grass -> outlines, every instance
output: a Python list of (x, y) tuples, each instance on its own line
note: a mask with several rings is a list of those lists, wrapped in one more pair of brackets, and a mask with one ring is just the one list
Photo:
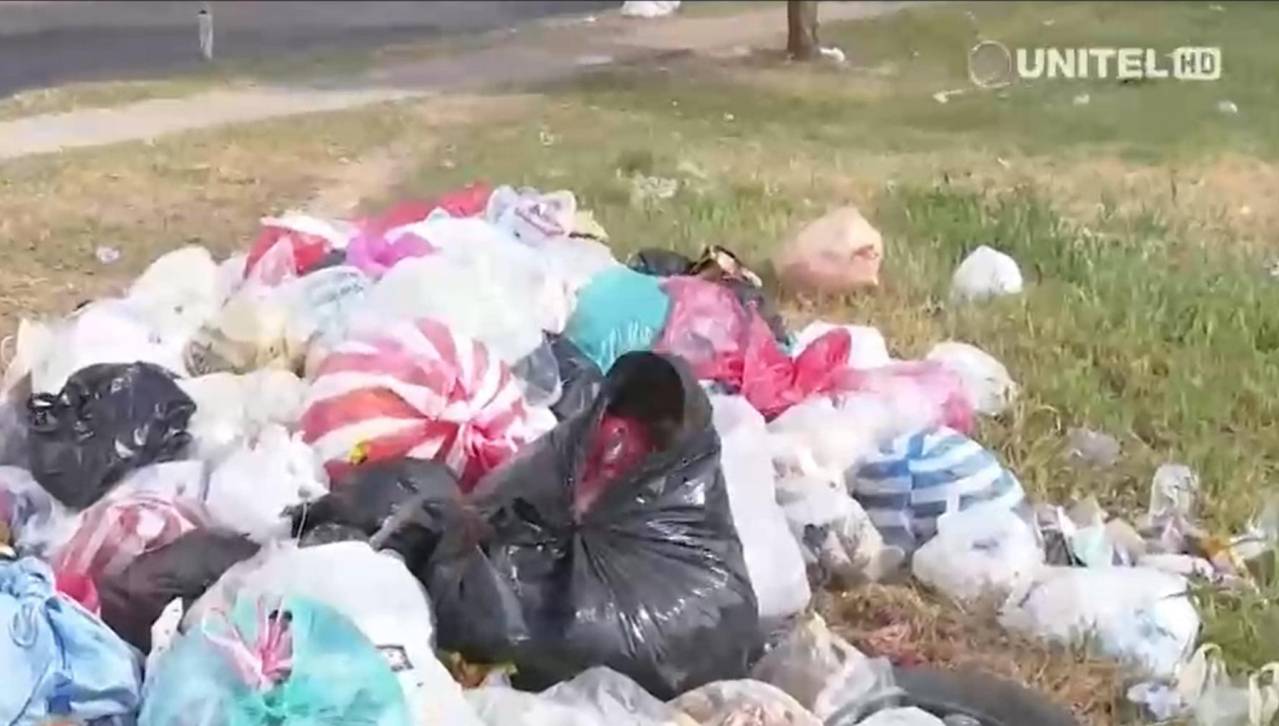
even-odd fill
[[(122, 280), (162, 249), (193, 240), (224, 250), (245, 245), (259, 216), (306, 200), (346, 160), (391, 144), (401, 148), (410, 172), (395, 185), (368, 190), (367, 207), (407, 195), (429, 195), (475, 179), (573, 190), (609, 231), (618, 258), (647, 245), (697, 252), (704, 244), (725, 244), (763, 271), (780, 240), (833, 205), (855, 202), (883, 231), (888, 247), (881, 290), (842, 298), (811, 298), (791, 290), (775, 290), (794, 323), (818, 317), (876, 324), (899, 357), (917, 357), (942, 338), (972, 341), (1001, 359), (1023, 387), (1022, 399), (1008, 415), (983, 422), (978, 438), (997, 452), (1036, 497), (1063, 502), (1091, 494), (1116, 516), (1140, 516), (1156, 465), (1174, 459), (1198, 470), (1204, 486), (1199, 514), (1215, 532), (1236, 532), (1275, 487), (1279, 447), (1279, 283), (1266, 276), (1279, 215), (1279, 179), (1271, 167), (1279, 148), (1279, 79), (1272, 74), (1276, 52), (1265, 32), (1279, 12), (1266, 4), (1197, 4), (982, 4), (915, 8), (881, 19), (823, 28), (823, 41), (846, 48), (849, 67), (799, 67), (764, 58), (670, 64), (667, 70), (619, 69), (555, 86), (510, 119), (479, 112), (422, 136), (423, 110), (439, 101), (279, 121), (7, 165), (0, 176), (0, 248), (24, 279), (79, 284), (94, 244), (109, 240), (125, 247), (125, 263), (98, 276)], [(979, 36), (1015, 45), (1221, 45), (1225, 71), (1221, 83), (1039, 83), (933, 101), (932, 92), (964, 86), (964, 53)], [(890, 600), (937, 659), (963, 666), (966, 654), (938, 648), (972, 626), (967, 650), (1015, 653), (1019, 662), (997, 667), (1069, 700), (1090, 723), (1120, 723), (1119, 676), (1074, 653), (1031, 652), (1026, 644), (981, 634), (977, 617), (893, 587), (832, 606), (852, 618)], [(1279, 570), (1258, 571), (1256, 592), (1200, 592), (1205, 638), (1221, 644), (1237, 672), (1279, 658)], [(1018, 258), (1030, 284), (1019, 298), (962, 309), (944, 305), (950, 274), (963, 255), (984, 243)], [(1066, 430), (1077, 425), (1105, 431), (1122, 441), (1123, 461), (1112, 469), (1082, 472), (1067, 465), (1062, 450)], [(678, 179), (680, 191), (670, 200), (635, 204), (630, 191), (635, 174)], [(24, 296), (5, 284), (14, 308), (41, 307), (58, 296)], [(1240, 105), (1236, 117), (1215, 110), (1222, 97)], [(1092, 100), (1086, 107), (1071, 103), (1084, 90)]]

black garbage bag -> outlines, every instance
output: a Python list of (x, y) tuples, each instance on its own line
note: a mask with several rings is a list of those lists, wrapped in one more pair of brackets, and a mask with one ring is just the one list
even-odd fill
[(70, 508), (81, 509), (93, 504), (131, 471), (150, 464), (175, 459), (191, 440), (186, 428), (197, 405), (175, 384), (173, 374), (158, 366), (142, 362), (129, 364), (94, 364), (74, 373), (58, 394), (33, 394), (28, 405), (29, 459), (31, 474), (51, 495)]
[(673, 251), (657, 248), (644, 248), (633, 254), (627, 260), (627, 267), (637, 272), (653, 276), (666, 277), (689, 274), (690, 269), (694, 266), (694, 261), (682, 254)]
[(562, 385), (561, 397), (551, 408), (552, 413), (561, 421), (587, 410), (594, 402), (604, 382), (604, 376), (597, 365), (588, 357), (567, 337), (552, 334), (548, 336), (557, 364)]
[(117, 575), (101, 578), (97, 584), (103, 621), (125, 640), (145, 653), (151, 649), (151, 627), (173, 599), (182, 598), (187, 609), (215, 583), (231, 566), (256, 554), (260, 547), (243, 535), (212, 530), (195, 530), (180, 537), (167, 545), (139, 556)]
[(399, 458), (368, 463), (353, 469), (349, 474), (333, 483), (329, 493), (313, 501), (296, 505), (285, 511), (292, 521), (292, 532), (306, 544), (317, 544), (345, 539), (360, 532), (364, 538), (374, 536), (400, 507), (425, 492), (453, 492), (459, 503), (461, 497), (456, 478), (446, 465), (430, 460)]
[(405, 557), (430, 592), (438, 620), (439, 649), (459, 653), (470, 662), (515, 663), (515, 686), (538, 690), (600, 664), (628, 675), (662, 700), (713, 680), (744, 678), (762, 643), (756, 605), (731, 514), (719, 460), (720, 442), (712, 425), (709, 401), (681, 360), (639, 351), (618, 358), (591, 408), (565, 421), (484, 479), (472, 493), (462, 520), (425, 522), (440, 529), (443, 538)]

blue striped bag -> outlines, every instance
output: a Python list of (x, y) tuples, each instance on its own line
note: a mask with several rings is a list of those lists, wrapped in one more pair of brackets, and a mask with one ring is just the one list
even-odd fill
[(949, 511), (959, 511), (981, 502), (1000, 502), (1013, 509), (1024, 501), (1024, 491), (1015, 476), (1000, 464), (995, 455), (965, 435), (945, 426), (897, 438), (846, 474), (846, 483), (852, 496), (860, 503), (882, 535), (886, 544), (899, 546), (909, 553), (936, 534), (938, 517)]

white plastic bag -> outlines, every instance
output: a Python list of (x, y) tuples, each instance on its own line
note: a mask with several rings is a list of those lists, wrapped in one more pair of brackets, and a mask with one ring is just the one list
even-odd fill
[(312, 448), (281, 426), (272, 424), (265, 427), (255, 436), (248, 438), (211, 472), (205, 508), (213, 520), (227, 529), (243, 534), (258, 542), (287, 537), (289, 533), (289, 523), (283, 512), (288, 507), (323, 496), (328, 491), (326, 475)]
[(1279, 663), (1271, 663), (1253, 673), (1244, 684), (1231, 679), (1226, 669), (1219, 646), (1209, 643), (1203, 645), (1179, 668), (1175, 682), (1176, 692), (1182, 704), (1192, 710), (1195, 726), (1270, 726), (1279, 712)]
[(1022, 274), (1015, 260), (1009, 256), (982, 244), (967, 256), (956, 270), (952, 279), (951, 298), (952, 302), (973, 302), (1000, 296), (1020, 294), (1024, 286)]
[(732, 515), (742, 543), (745, 562), (758, 602), (760, 617), (766, 619), (782, 618), (806, 608), (811, 595), (804, 568), (803, 558), (797, 543), (791, 538), (786, 518), (776, 500), (774, 475), (769, 453), (768, 431), (762, 416), (741, 396), (712, 396), (714, 424), (722, 442), (721, 459)]
[(680, 0), (625, 0), (621, 12), (623, 16), (649, 19), (668, 16), (676, 12), (680, 5)]
[(185, 348), (185, 365), (193, 376), (221, 372), (245, 373), (267, 367), (295, 369), (303, 354), (302, 341), (291, 341), (287, 338), (289, 311), (286, 301), (279, 289), (256, 284), (246, 284), (233, 295), (218, 313), (194, 334)]
[[(158, 365), (180, 376), (187, 374), (182, 355), (183, 336), (165, 337), (160, 330), (153, 329), (138, 310), (128, 301), (119, 299), (105, 299), (86, 306), (53, 327), (44, 345), (32, 350), (31, 388), (33, 392), (58, 392), (73, 373), (92, 364), (148, 362)], [(37, 341), (44, 336), (35, 334)]]
[(993, 504), (947, 513), (938, 519), (938, 534), (916, 551), (912, 563), (912, 571), (916, 578), (952, 598), (963, 601), (972, 601), (992, 593), (1005, 594), (1031, 580), (1043, 565), (1044, 557), (1034, 530), (1018, 515), (1004, 506)]
[(905, 552), (900, 547), (886, 547), (881, 535), (863, 508), (848, 495), (841, 484), (824, 479), (805, 477), (790, 477), (778, 489), (778, 499), (793, 536), (800, 544), (805, 563), (814, 573), (812, 580), (819, 583), (833, 578), (848, 584), (880, 580), (897, 569), (905, 559)]
[(877, 712), (869, 718), (859, 722), (859, 726), (946, 726), (945, 722), (923, 710), (915, 707), (887, 709)]
[(484, 726), (605, 726), (594, 711), (579, 705), (571, 706), (545, 699), (537, 694), (519, 691), (505, 686), (486, 686), (465, 691), (463, 697)]
[(216, 373), (179, 381), (178, 385), (197, 405), (188, 427), (193, 443), (190, 453), (196, 458), (216, 463), (229, 455), (243, 439), (256, 437), (264, 427), (273, 424), (289, 427), (294, 426), (301, 415), (306, 392), (306, 385), (292, 372), (276, 369), (264, 369), (246, 374)]
[(363, 303), (372, 282), (359, 268), (343, 265), (318, 270), (283, 285), (280, 293), (287, 311), (286, 338), (292, 341), (310, 342), (317, 339), (331, 346), (346, 338), (351, 316)]
[[(481, 723), (466, 703), (461, 690), (432, 650), (434, 631), (433, 617), (425, 591), (396, 555), (376, 552), (363, 542), (340, 542), (303, 548), (284, 544), (266, 549), (262, 554), (233, 568), (247, 565), (232, 578), (231, 587), (241, 597), (299, 596), (324, 603), (349, 618), (384, 655), (399, 678), (412, 713), (420, 723), (477, 726)], [(225, 598), (229, 593), (209, 591), (205, 597)]]
[[(368, 293), (364, 307), (356, 314), (353, 329), (363, 331), (382, 329), (391, 320), (415, 320), (426, 317), (438, 320), (456, 332), (483, 343), (509, 365), (513, 365), (542, 345), (543, 331), (560, 332), (568, 315), (567, 291), (549, 275), (535, 251), (510, 240), (492, 239), (492, 232), (466, 242), (446, 243), (438, 253), (422, 257), (405, 259), (389, 270)], [(488, 225), (480, 219), (457, 220), (434, 217), (418, 225), (426, 228), (420, 233), (437, 245), (431, 225)]]
[(628, 677), (606, 667), (598, 666), (587, 669), (570, 680), (558, 684), (542, 692), (541, 697), (546, 700), (584, 711), (593, 711), (598, 724), (610, 726), (663, 726), (676, 723), (681, 715), (676, 709), (661, 702)]
[(55, 499), (35, 481), (29, 471), (18, 467), (0, 466), (0, 525), (8, 530), (10, 544), (23, 556), (29, 555), (48, 560), (74, 535), (78, 527), (79, 517)]
[(869, 326), (836, 324), (823, 321), (814, 321), (795, 335), (795, 342), (792, 352), (793, 356), (798, 356), (813, 342), (832, 330), (843, 329), (849, 333), (851, 344), (848, 363), (851, 367), (859, 369), (869, 369), (891, 364), (893, 360), (888, 351), (886, 342), (882, 334), (877, 328)]
[(219, 287), (218, 267), (207, 249), (193, 245), (174, 250), (156, 259), (133, 283), (126, 299), (143, 320), (163, 338), (174, 341), (175, 347), (182, 348), (194, 333), (216, 314), (225, 299)]
[(1004, 607), (999, 620), (1006, 627), (1058, 642), (1080, 642), (1091, 634), (1102, 652), (1116, 659), (1132, 662), (1154, 677), (1166, 678), (1172, 676), (1181, 660), (1190, 652), (1200, 627), (1199, 615), (1187, 594), (1188, 584), (1184, 578), (1144, 567), (1105, 567), (1091, 568), (1045, 567), (1036, 580), (1014, 590)]
[(826, 721), (839, 714), (841, 719), (848, 718), (865, 706), (896, 691), (890, 663), (884, 658), (870, 659), (844, 640), (830, 631), (821, 617), (814, 614), (801, 623), (776, 647), (757, 662), (751, 673), (752, 678), (774, 685), (787, 693), (819, 719)]
[(935, 345), (925, 359), (938, 362), (960, 376), (976, 412), (990, 416), (999, 415), (1011, 405), (1017, 396), (1018, 388), (1005, 367), (995, 358), (979, 348), (962, 342), (948, 341)]
[(788, 694), (772, 685), (754, 680), (715, 681), (680, 695), (671, 704), (688, 715), (700, 726), (822, 726), (822, 722)]
[(566, 237), (573, 231), (577, 209), (576, 199), (572, 192), (564, 190), (545, 193), (529, 188), (515, 189), (509, 186), (501, 186), (494, 190), (489, 199), (485, 213), (485, 219), (524, 244), (537, 247), (549, 240)]

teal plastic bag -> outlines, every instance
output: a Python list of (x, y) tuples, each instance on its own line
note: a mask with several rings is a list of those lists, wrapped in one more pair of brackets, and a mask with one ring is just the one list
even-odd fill
[(349, 620), (328, 606), (301, 598), (286, 597), (282, 600), (239, 598), (229, 619), (220, 613), (205, 618), (197, 628), (180, 636), (160, 658), (145, 682), (139, 726), (338, 726), (409, 726), (413, 723), (401, 688), (389, 663)]
[(630, 351), (650, 350), (665, 325), (671, 305), (669, 298), (661, 288), (662, 278), (642, 274), (623, 267), (607, 269), (593, 277), (587, 286), (578, 292), (576, 306), (565, 330), (565, 335), (606, 374), (617, 359)]

